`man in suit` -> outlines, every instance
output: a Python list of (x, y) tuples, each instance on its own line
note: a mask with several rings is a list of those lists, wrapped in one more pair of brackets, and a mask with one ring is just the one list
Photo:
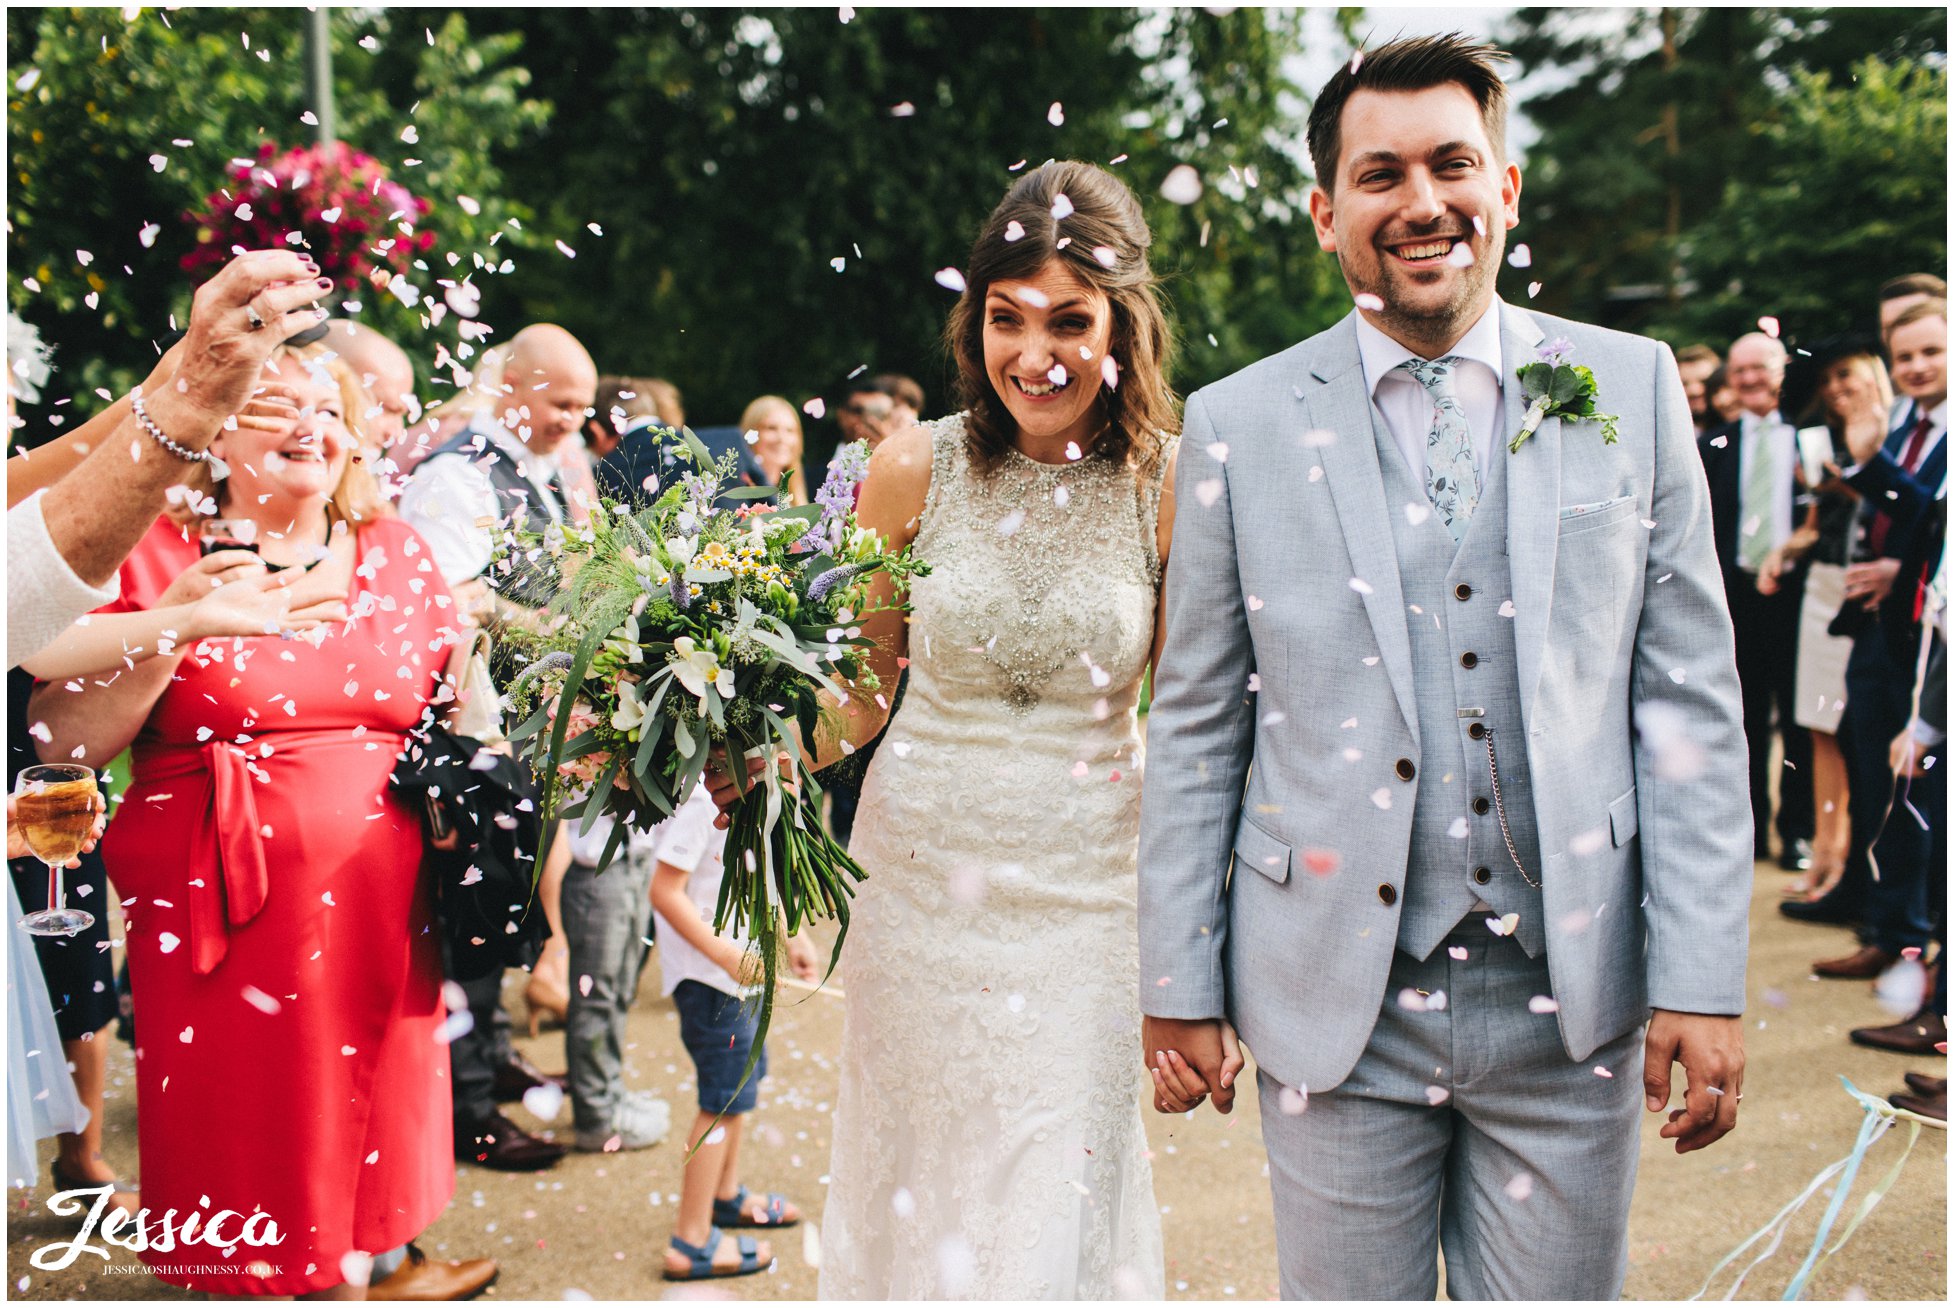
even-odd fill
[[(1504, 161), (1505, 92), (1490, 47), (1452, 36), (1397, 40), (1337, 72), (1313, 106), (1309, 140), (1319, 179), (1310, 201), (1320, 245), (1335, 253), (1360, 309), (1326, 332), (1194, 394), (1187, 403), (1163, 654), (1155, 674), (1140, 854), (1141, 1003), (1159, 1110), (1232, 1097), (1231, 1025), (1256, 1057), (1285, 1297), (1432, 1298), (1441, 1248), (1452, 1297), (1613, 1298), (1622, 1285), (1640, 1103), (1666, 1109), (1673, 1061), (1685, 1066), (1688, 1093), (1660, 1131), (1683, 1153), (1710, 1144), (1733, 1127), (1742, 1090), (1742, 1013), (1751, 861), (1738, 682), (1690, 413), (1666, 346), (1508, 306), (1494, 295), (1507, 230), (1518, 224), (1519, 169)], [(1551, 352), (1593, 370), (1597, 409), (1620, 417), (1613, 445), (1598, 422), (1545, 417), (1512, 454), (1531, 407), (1517, 370)]]
[(1863, 534), (1847, 576), (1847, 605), (1840, 619), (1857, 627), (1847, 670), (1847, 702), (1838, 737), (1848, 770), (1852, 840), (1845, 876), (1834, 891), (1816, 902), (1781, 906), (1788, 916), (1812, 922), (1862, 921), (1865, 929), (1859, 951), (1813, 964), (1819, 975), (1847, 979), (1875, 978), (1908, 950), (1925, 946), (1932, 924), (1924, 878), (1930, 837), (1916, 825), (1888, 822), (1894, 781), (1888, 745), (1910, 716), (1915, 663), (1920, 646), (1920, 592), (1938, 564), (1940, 542), (1931, 510), (1945, 482), (1947, 410), (1945, 301), (1929, 300), (1898, 314), (1886, 338), (1896, 387), (1909, 404), (1900, 422), (1883, 438), (1877, 426), (1848, 426), (1846, 439), (1857, 462), (1842, 475), (1864, 497)]
[(1736, 421), (1712, 428), (1698, 443), (1710, 489), (1715, 539), (1735, 635), (1737, 667), (1742, 690), (1755, 844), (1760, 857), (1768, 851), (1772, 824), (1773, 736), (1783, 738), (1783, 767), (1777, 771), (1780, 865), (1790, 871), (1809, 865), (1809, 841), (1814, 825), (1810, 736), (1796, 721), (1796, 656), (1805, 566), (1761, 577), (1795, 526), (1798, 454), (1794, 427), (1778, 412), (1787, 354), (1781, 342), (1759, 332), (1740, 337), (1730, 348), (1727, 375), (1744, 409)]

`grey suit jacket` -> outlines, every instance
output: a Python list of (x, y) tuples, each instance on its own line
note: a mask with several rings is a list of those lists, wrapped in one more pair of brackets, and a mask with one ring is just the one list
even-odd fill
[[(1419, 756), (1408, 620), (1397, 571), (1387, 502), (1353, 319), (1196, 393), (1187, 402), (1166, 600), (1168, 629), (1149, 721), (1139, 876), (1142, 1011), (1167, 1018), (1230, 1017), (1262, 1067), (1285, 1084), (1332, 1089), (1362, 1053), (1381, 1005), (1396, 938), (1416, 787), (1397, 776), (1396, 761)], [(1512, 615), (1542, 860), (1548, 958), (1562, 1041), (1575, 1060), (1646, 1019), (1651, 1007), (1722, 1015), (1742, 1012), (1752, 860), (1746, 757), (1730, 622), (1714, 549), (1707, 487), (1676, 365), (1664, 344), (1501, 305), (1508, 438), (1521, 427), (1525, 406), (1516, 373), (1545, 335), (1566, 336), (1597, 378), (1599, 410), (1620, 415), (1620, 442), (1605, 446), (1598, 423), (1549, 420), (1514, 455), (1498, 440), (1492, 456), (1508, 460)]]

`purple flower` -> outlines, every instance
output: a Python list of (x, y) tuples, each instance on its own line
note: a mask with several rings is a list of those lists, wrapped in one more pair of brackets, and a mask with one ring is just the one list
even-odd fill
[(1559, 337), (1540, 347), (1537, 353), (1539, 360), (1552, 366), (1561, 366), (1568, 362), (1575, 348), (1572, 341), (1564, 337)]
[(815, 495), (815, 502), (822, 507), (821, 519), (795, 545), (796, 552), (807, 552), (838, 547), (840, 540), (840, 527), (853, 512), (857, 487), (866, 474), (871, 454), (865, 442), (855, 442), (840, 447), (830, 463), (822, 485)]
[(850, 564), (829, 569), (816, 578), (808, 588), (807, 597), (810, 602), (820, 603), (835, 589), (869, 570), (869, 564)]

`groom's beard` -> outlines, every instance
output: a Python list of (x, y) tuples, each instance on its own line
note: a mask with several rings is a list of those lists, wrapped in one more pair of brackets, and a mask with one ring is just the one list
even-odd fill
[(1476, 243), (1470, 240), (1461, 243), (1473, 248), (1475, 263), (1461, 270), (1442, 269), (1440, 274), (1456, 272), (1452, 293), (1438, 303), (1416, 304), (1412, 293), (1424, 289), (1414, 280), (1420, 272), (1397, 267), (1394, 256), (1379, 246), (1371, 246), (1372, 269), (1357, 268), (1339, 252), (1340, 267), (1353, 294), (1368, 293), (1382, 301), (1383, 308), (1372, 313), (1393, 336), (1448, 345), (1473, 324), (1487, 302), (1486, 291), (1495, 278), (1503, 252), (1502, 232)]

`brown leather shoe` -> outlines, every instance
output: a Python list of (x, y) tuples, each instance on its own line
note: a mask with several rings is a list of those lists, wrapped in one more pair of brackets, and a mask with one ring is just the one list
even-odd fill
[(1945, 1122), (1947, 1102), (1944, 1090), (1941, 1094), (1934, 1096), (1915, 1096), (1903, 1094), (1896, 1094), (1889, 1097), (1889, 1101), (1894, 1107), (1936, 1120)]
[(1866, 1047), (1917, 1056), (1939, 1053), (1947, 1040), (1944, 1016), (1924, 1008), (1905, 1021), (1887, 1026), (1854, 1029), (1849, 1033), (1852, 1042)]
[(470, 1162), (496, 1170), (519, 1172), (541, 1171), (555, 1165), (567, 1152), (566, 1146), (528, 1133), (498, 1111), (481, 1122), (471, 1124), (457, 1118), (455, 1125), (455, 1155), (458, 1161)]
[(1898, 960), (1898, 956), (1879, 947), (1869, 945), (1848, 956), (1815, 962), (1811, 970), (1818, 976), (1833, 979), (1875, 979)]
[(386, 1278), (368, 1287), (366, 1297), (369, 1301), (449, 1301), (472, 1299), (497, 1279), (499, 1267), (493, 1259), (439, 1260), (428, 1259), (418, 1247), (409, 1243), (407, 1260)]
[(1947, 1077), (1932, 1077), (1916, 1072), (1906, 1072), (1903, 1079), (1910, 1089), (1917, 1094), (1926, 1097), (1945, 1096), (1948, 1084)]
[(550, 1083), (567, 1092), (567, 1075), (544, 1073), (519, 1052), (514, 1052), (511, 1058), (497, 1068), (495, 1075), (494, 1096), (497, 1102), (511, 1102), (519, 1100), (530, 1090)]

